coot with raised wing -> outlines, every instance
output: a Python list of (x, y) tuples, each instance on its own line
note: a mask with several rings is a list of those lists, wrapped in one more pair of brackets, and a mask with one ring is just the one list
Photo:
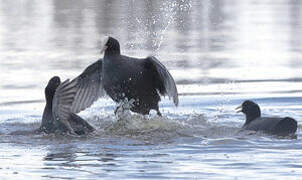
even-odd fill
[(117, 103), (127, 101), (132, 103), (130, 110), (144, 115), (149, 113), (151, 109), (156, 110), (158, 115), (161, 115), (158, 104), (160, 100), (160, 95), (167, 95), (172, 98), (175, 105), (178, 106), (178, 94), (174, 79), (163, 64), (153, 56), (141, 59), (122, 55), (120, 49), (120, 45), (118, 41), (111, 37), (107, 37), (104, 41), (102, 52), (104, 52), (104, 56), (103, 60), (99, 60), (87, 68), (80, 76), (76, 78), (78, 80), (79, 84), (74, 103), (73, 103), (72, 108), (73, 112), (77, 112), (90, 106), (93, 102), (106, 93)]

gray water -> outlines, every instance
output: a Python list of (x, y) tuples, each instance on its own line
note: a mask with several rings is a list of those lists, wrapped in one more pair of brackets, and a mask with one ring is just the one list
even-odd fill
[[(188, 179), (302, 179), (302, 155), (301, 126), (298, 127), (296, 139), (275, 137), (265, 134), (239, 131), (244, 122), (244, 115), (235, 113), (234, 108), (248, 98), (261, 104), (263, 116), (291, 116), (302, 124), (302, 61), (302, 2), (297, 0), (282, 1), (278, 0), (248, 0), (160, 1), (132, 0), (128, 1), (68, 0), (41, 1), (37, 0), (2, 0), (0, 4), (0, 141), (0, 179), (20, 179), (25, 177), (35, 179)], [(9, 133), (22, 130), (33, 130), (39, 126), (44, 105), (44, 89), (50, 77), (57, 75), (64, 79), (76, 77), (87, 66), (101, 57), (100, 52), (101, 38), (105, 35), (110, 35), (119, 39), (123, 54), (138, 57), (154, 55), (168, 68), (177, 83), (180, 105), (176, 108), (168, 98), (163, 98), (159, 105), (164, 117), (158, 117), (153, 113), (146, 117), (135, 114), (127, 114), (120, 119), (113, 115), (115, 104), (108, 98), (100, 99), (90, 108), (79, 114), (96, 127), (97, 131), (93, 134), (86, 137), (79, 137), (52, 135), (13, 134)]]

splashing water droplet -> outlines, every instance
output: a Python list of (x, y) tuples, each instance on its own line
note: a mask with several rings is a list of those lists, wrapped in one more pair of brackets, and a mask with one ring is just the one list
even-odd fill
[[(155, 56), (159, 53), (160, 48), (161, 48), (169, 28), (176, 20), (179, 12), (185, 12), (189, 13), (192, 6), (191, 4), (191, 0), (182, 0), (180, 1), (165, 1), (159, 6), (159, 11), (148, 11), (149, 16), (145, 19), (134, 16), (135, 22), (132, 26), (137, 27), (134, 29), (140, 29), (139, 32), (135, 31), (134, 41), (140, 41), (139, 45), (142, 45), (141, 40), (150, 42), (146, 42), (146, 46), (150, 46)], [(139, 2), (134, 0), (130, 2), (131, 6), (135, 7), (135, 4)], [(147, 6), (152, 6), (152, 3), (148, 3)], [(134, 12), (133, 14), (139, 13), (139, 9), (138, 12)]]

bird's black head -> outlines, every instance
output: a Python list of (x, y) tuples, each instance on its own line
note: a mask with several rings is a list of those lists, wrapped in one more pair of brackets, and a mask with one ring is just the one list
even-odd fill
[(237, 112), (241, 112), (245, 114), (246, 116), (246, 120), (245, 124), (247, 124), (254, 120), (255, 119), (261, 116), (261, 111), (259, 105), (252, 101), (248, 100), (247, 100), (243, 102), (241, 106), (237, 107), (236, 110)]
[(55, 93), (55, 92), (57, 88), (61, 83), (60, 78), (57, 76), (55, 76), (51, 78), (48, 83), (45, 89), (45, 92), (46, 100), (51, 102)]
[(101, 53), (105, 52), (104, 56), (111, 55), (120, 55), (120, 45), (118, 41), (119, 40), (117, 40), (112, 37), (108, 36), (108, 38), (107, 36), (103, 42), (104, 45), (101, 51)]

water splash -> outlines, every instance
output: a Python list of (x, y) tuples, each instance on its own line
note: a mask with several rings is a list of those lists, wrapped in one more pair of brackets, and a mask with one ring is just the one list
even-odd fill
[(128, 98), (126, 98), (118, 104), (116, 109), (115, 112), (116, 116), (119, 118), (121, 118), (126, 117), (130, 115), (130, 110), (132, 106), (133, 108), (135, 100), (133, 99), (128, 100)]
[[(159, 11), (156, 10), (152, 11), (142, 12), (147, 15), (147, 19), (146, 17), (132, 17), (129, 19), (135, 19), (131, 26), (134, 26), (136, 30), (139, 29), (139, 31), (133, 37), (136, 42), (140, 42), (144, 39), (147, 47), (152, 50), (154, 54), (157, 54), (163, 43), (169, 28), (176, 20), (177, 15), (181, 12), (189, 13), (192, 6), (191, 0), (183, 0), (179, 1), (164, 1), (160, 6)], [(148, 8), (152, 9), (152, 3), (155, 3), (151, 1), (147, 3)], [(135, 7), (135, 3), (137, 2), (133, 0), (129, 6)], [(132, 42), (130, 46), (129, 44), (130, 49), (134, 49), (136, 47)], [(145, 40), (147, 36), (149, 39)], [(139, 14), (137, 12), (133, 14)], [(130, 26), (128, 29), (132, 29)]]
[(103, 118), (99, 118), (98, 121), (102, 121), (104, 122), (101, 126), (97, 127), (99, 136), (113, 136), (133, 138), (150, 142), (163, 142), (173, 140), (175, 140), (179, 137), (197, 137), (201, 138), (206, 137), (216, 138), (218, 137), (222, 138), (227, 137), (234, 137), (235, 133), (240, 129), (236, 127), (230, 127), (217, 123), (213, 123), (212, 120), (208, 120), (203, 114), (188, 114), (181, 116), (172, 119), (164, 116), (162, 117), (155, 115), (145, 115), (145, 116), (127, 111), (122, 111), (123, 115), (116, 116), (115, 118), (109, 117), (111, 122), (108, 121), (107, 117)]
[(240, 84), (235, 82), (236, 81), (227, 81), (223, 84), (219, 84), (218, 87), (220, 88), (218, 88), (220, 92), (220, 96), (222, 100), (223, 101), (219, 102), (216, 108), (217, 115), (216, 113), (214, 120), (216, 121), (221, 118), (220, 117), (221, 114), (225, 114), (229, 112), (228, 111), (227, 107), (229, 108), (228, 104), (230, 103), (232, 98), (231, 97), (228, 93), (229, 92), (234, 92), (235, 90), (240, 88)]

